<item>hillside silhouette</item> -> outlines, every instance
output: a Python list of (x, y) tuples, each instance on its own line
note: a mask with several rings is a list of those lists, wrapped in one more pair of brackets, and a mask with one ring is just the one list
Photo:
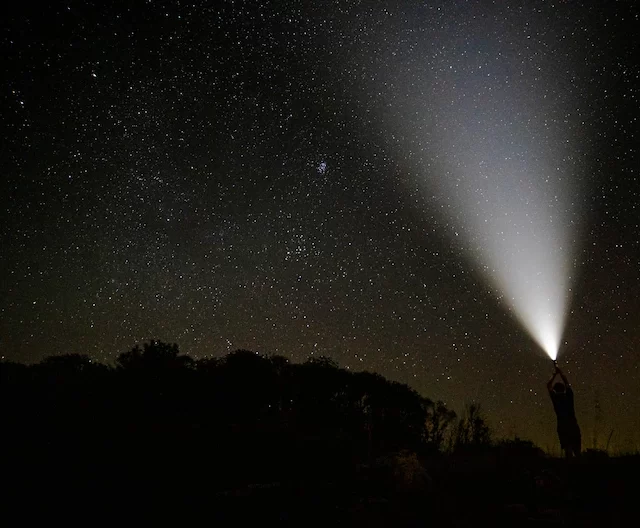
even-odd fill
[(0, 362), (2, 408), (2, 462), (6, 504), (24, 514), (77, 515), (155, 515), (236, 525), (248, 521), (317, 525), (336, 522), (377, 526), (404, 525), (434, 521), (464, 525), (486, 520), (506, 523), (554, 515), (576, 520), (587, 510), (589, 516), (622, 514), (631, 503), (630, 481), (638, 467), (638, 457), (629, 457), (623, 462), (605, 456), (588, 458), (570, 467), (560, 460), (549, 459), (530, 442), (518, 440), (495, 442), (478, 406), (471, 406), (459, 417), (442, 402), (431, 401), (407, 386), (368, 372), (349, 372), (328, 358), (312, 358), (298, 365), (281, 356), (265, 356), (241, 349), (222, 357), (196, 360), (180, 353), (177, 345), (153, 340), (119, 355), (114, 366), (105, 366), (84, 355), (72, 354), (48, 358), (34, 365)]

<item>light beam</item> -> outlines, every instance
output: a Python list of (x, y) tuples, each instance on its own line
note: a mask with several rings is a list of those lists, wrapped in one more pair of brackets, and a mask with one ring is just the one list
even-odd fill
[[(565, 188), (559, 181), (552, 179), (553, 172), (548, 165), (523, 156), (517, 161), (501, 155), (495, 156), (495, 149), (484, 150), (480, 144), (478, 149), (467, 153), (466, 160), (445, 171), (453, 176), (439, 181), (437, 195), (447, 204), (457, 231), (461, 234), (468, 254), (482, 271), (485, 277), (535, 341), (553, 361), (557, 358), (568, 308), (574, 244), (572, 237), (572, 212)], [(422, 183), (433, 192), (434, 183), (426, 178)], [(505, 140), (494, 136), (494, 141)]]
[[(388, 97), (380, 109), (411, 172), (417, 175), (416, 184), (425, 196), (432, 198), (451, 226), (451, 233), (461, 233), (468, 255), (537, 344), (553, 361), (557, 357), (567, 314), (582, 192), (577, 182), (581, 168), (581, 137), (585, 128), (580, 110), (582, 94), (575, 56), (578, 41), (569, 44), (563, 31), (547, 31), (550, 13), (533, 15), (496, 5), (463, 24), (454, 15), (441, 12), (447, 32), (437, 33), (437, 40), (411, 35), (406, 48), (394, 49), (376, 76), (384, 81), (375, 91)], [(521, 43), (518, 54), (514, 53), (513, 42)], [(525, 41), (520, 29), (526, 28)]]

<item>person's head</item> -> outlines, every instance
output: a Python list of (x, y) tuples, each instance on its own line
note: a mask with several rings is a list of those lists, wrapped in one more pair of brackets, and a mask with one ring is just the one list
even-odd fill
[(553, 388), (554, 392), (559, 393), (564, 393), (565, 391), (565, 386), (563, 383), (559, 382), (558, 382), (554, 384)]

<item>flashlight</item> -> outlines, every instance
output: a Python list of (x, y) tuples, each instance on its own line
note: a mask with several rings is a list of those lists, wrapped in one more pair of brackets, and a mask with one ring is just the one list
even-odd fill
[(558, 367), (558, 363), (557, 360), (553, 360), (554, 367), (558, 368), (556, 367)]

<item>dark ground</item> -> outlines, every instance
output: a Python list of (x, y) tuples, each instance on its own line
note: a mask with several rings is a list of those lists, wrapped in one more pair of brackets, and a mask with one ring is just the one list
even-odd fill
[(492, 442), (480, 414), (458, 422), (441, 402), (434, 403), (409, 388), (369, 373), (349, 373), (323, 359), (292, 366), (283, 357), (264, 357), (242, 350), (221, 359), (196, 363), (178, 353), (177, 347), (155, 342), (122, 354), (116, 369), (96, 364), (83, 355), (52, 358), (32, 367), (0, 362), (0, 526), (132, 524), (243, 526), (468, 526), (617, 526), (636, 518), (640, 455), (612, 457), (603, 452), (588, 451), (578, 460), (549, 458), (530, 442), (519, 440)]
[[(144, 442), (131, 440), (131, 453), (110, 454), (82, 452), (83, 456), (45, 447), (27, 459), (4, 453), (2, 465), (5, 485), (3, 517), (24, 522), (38, 517), (59, 522), (97, 522), (109, 519), (174, 520), (182, 524), (247, 525), (356, 526), (470, 526), (617, 526), (637, 517), (637, 476), (640, 470), (640, 456), (615, 457), (585, 456), (578, 461), (505, 453), (496, 448), (486, 452), (421, 458), (408, 452), (388, 456), (368, 465), (338, 467), (335, 463), (323, 465), (324, 454), (318, 453), (318, 460), (280, 470), (280, 479), (273, 481), (267, 472), (250, 482), (243, 477), (258, 458), (273, 456), (256, 445), (251, 456), (240, 458), (218, 449), (212, 458), (188, 452), (162, 456), (150, 449), (144, 453)], [(315, 448), (312, 438), (303, 445)]]

